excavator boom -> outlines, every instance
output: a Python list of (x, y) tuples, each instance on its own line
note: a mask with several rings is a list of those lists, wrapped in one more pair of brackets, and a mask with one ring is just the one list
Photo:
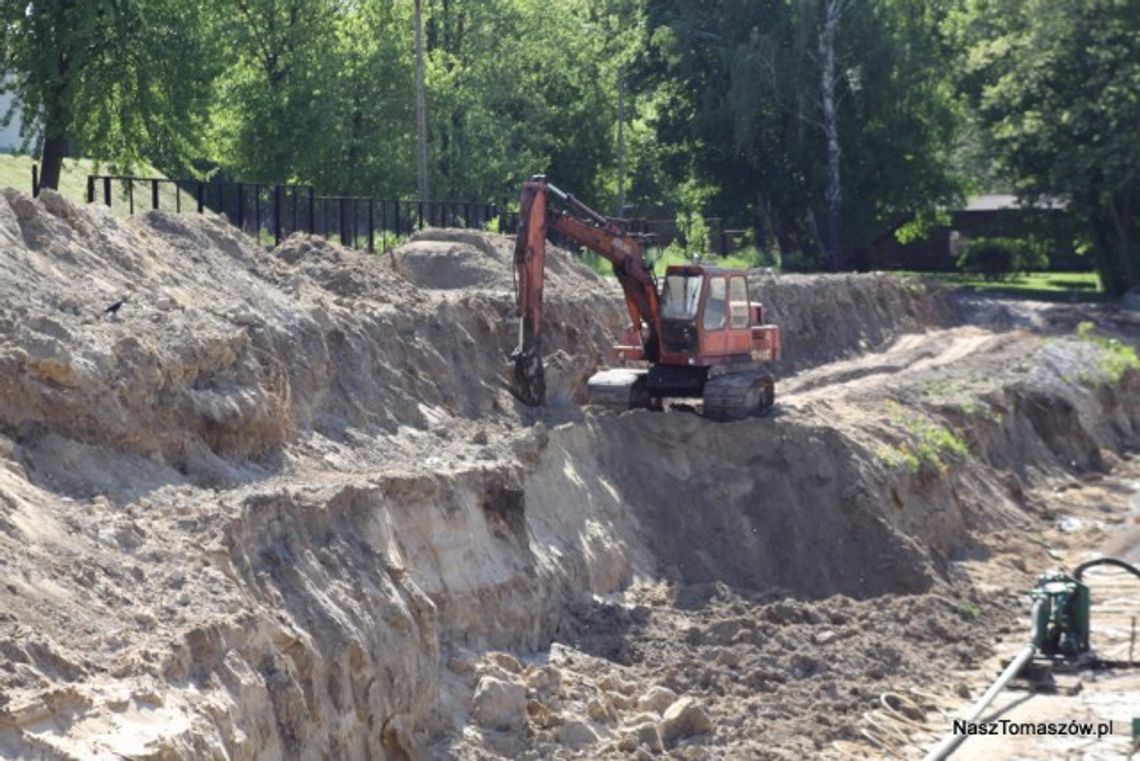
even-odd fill
[(514, 259), (518, 284), (519, 343), (514, 353), (514, 392), (525, 404), (540, 405), (545, 402), (545, 380), (542, 362), (542, 306), (547, 235), (553, 231), (597, 253), (611, 263), (624, 295), (632, 326), (640, 333), (645, 330), (643, 351), (646, 358), (655, 362), (659, 347), (660, 319), (657, 288), (652, 269), (644, 257), (644, 245), (639, 237), (628, 233), (616, 223), (593, 210), (572, 195), (562, 191), (541, 176), (536, 176), (524, 184), (520, 205), (520, 227), (517, 235)]

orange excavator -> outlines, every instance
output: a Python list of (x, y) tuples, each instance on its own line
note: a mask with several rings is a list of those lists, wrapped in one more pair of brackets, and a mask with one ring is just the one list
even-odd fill
[(514, 360), (513, 393), (527, 405), (545, 404), (545, 382), (542, 361), (543, 289), (547, 235), (553, 232), (608, 259), (623, 291), (631, 323), (621, 344), (614, 347), (615, 357), (626, 366), (601, 370), (588, 379), (587, 402), (619, 410), (638, 408), (663, 409), (666, 398), (702, 399), (705, 416), (722, 421), (766, 413), (774, 403), (774, 380), (764, 364), (780, 359), (781, 343), (779, 326), (764, 323), (764, 307), (750, 302), (746, 272), (697, 263), (669, 266), (660, 285), (645, 255), (647, 236), (630, 233), (621, 224), (596, 212), (540, 175), (524, 183), (514, 258), (518, 283), (519, 345), (512, 355)]

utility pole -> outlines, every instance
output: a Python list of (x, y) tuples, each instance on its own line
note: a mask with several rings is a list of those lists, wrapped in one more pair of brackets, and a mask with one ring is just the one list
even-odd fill
[(414, 0), (415, 48), (415, 99), (417, 142), (417, 165), (419, 200), (424, 203), (430, 200), (427, 151), (427, 125), (424, 52), (422, 9), (422, 0)]
[(617, 163), (617, 204), (616, 217), (624, 219), (625, 203), (625, 193), (624, 182), (625, 166), (624, 123), (624, 74), (623, 67), (619, 67), (618, 71), (617, 90)]

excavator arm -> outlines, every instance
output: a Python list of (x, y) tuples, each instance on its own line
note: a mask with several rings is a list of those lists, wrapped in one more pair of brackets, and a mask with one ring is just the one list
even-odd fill
[(614, 221), (594, 211), (570, 194), (563, 192), (539, 175), (524, 184), (520, 207), (520, 225), (516, 240), (514, 261), (517, 277), (517, 305), (520, 322), (518, 346), (512, 355), (514, 366), (513, 391), (526, 404), (539, 405), (545, 403), (545, 382), (542, 361), (542, 323), (546, 238), (551, 231), (592, 250), (610, 262), (623, 292), (633, 331), (642, 337), (644, 357), (655, 362), (659, 354), (660, 319), (657, 286), (651, 266), (645, 259), (643, 241), (638, 235), (631, 234)]

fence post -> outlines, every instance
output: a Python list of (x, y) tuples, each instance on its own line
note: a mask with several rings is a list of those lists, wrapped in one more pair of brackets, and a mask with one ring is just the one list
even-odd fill
[(280, 245), (282, 236), (281, 234), (282, 220), (281, 207), (283, 199), (283, 190), (281, 185), (276, 185), (274, 189), (274, 229), (275, 245)]
[(261, 216), (260, 195), (262, 186), (259, 184), (254, 184), (255, 198), (255, 228), (254, 235), (259, 245), (260, 245), (261, 222)]
[(368, 251), (374, 253), (375, 249), (374, 243), (375, 241), (374, 230), (374, 199), (370, 198), (368, 200)]
[(398, 198), (394, 200), (394, 231), (397, 238), (400, 234), (400, 202)]
[(33, 197), (38, 197), (39, 193), (39, 169), (37, 164), (32, 164), (32, 191)]
[(151, 195), (152, 205), (152, 209), (158, 210), (159, 206), (159, 181), (156, 179), (152, 179), (152, 191)]
[(310, 185), (309, 189), (309, 228), (308, 232), (311, 234), (315, 234), (315, 188)]
[(111, 207), (112, 203), (111, 178), (108, 175), (103, 178), (104, 201), (106, 206)]
[(292, 228), (292, 232), (297, 232), (299, 228), (299, 206), (298, 195), (296, 186), (293, 186), (291, 194), (292, 198), (293, 213)]
[(384, 200), (380, 199), (381, 223), (381, 249), (386, 251), (386, 208)]
[(129, 202), (129, 214), (133, 216), (134, 210), (133, 187), (133, 178), (127, 177), (128, 198)]
[(349, 238), (347, 228), (348, 215), (346, 203), (347, 199), (345, 197), (341, 197), (338, 202), (339, 221), (341, 244), (347, 247), (349, 244)]
[(90, 204), (94, 202), (95, 191), (94, 176), (92, 175), (88, 175), (87, 180), (87, 203)]
[(424, 204), (421, 200), (418, 204), (418, 230), (422, 231), (424, 228)]
[(359, 229), (359, 217), (360, 199), (354, 197), (352, 200), (352, 245), (353, 249), (357, 249), (357, 236)]
[(197, 209), (199, 214), (204, 213), (205, 203), (205, 183), (200, 180), (197, 184)]
[(237, 207), (236, 211), (237, 225), (238, 229), (244, 231), (244, 187), (240, 181), (237, 185)]

